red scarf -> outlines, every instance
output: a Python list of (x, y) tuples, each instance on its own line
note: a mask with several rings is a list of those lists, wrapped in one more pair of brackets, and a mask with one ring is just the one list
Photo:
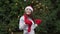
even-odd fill
[[(28, 19), (28, 15), (24, 14), (24, 18), (25, 24), (27, 19)], [(31, 25), (28, 25), (28, 32), (32, 31), (31, 30)]]

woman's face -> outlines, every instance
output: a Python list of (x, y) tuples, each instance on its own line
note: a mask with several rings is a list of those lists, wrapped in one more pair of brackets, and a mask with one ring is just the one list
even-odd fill
[(31, 9), (28, 8), (25, 12), (27, 15), (31, 15), (32, 13)]

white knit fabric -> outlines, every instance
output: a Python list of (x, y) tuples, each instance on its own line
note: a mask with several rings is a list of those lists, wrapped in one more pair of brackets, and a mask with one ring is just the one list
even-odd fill
[(25, 9), (26, 12), (27, 9), (31, 9), (32, 13), (33, 12), (33, 8), (31, 6), (27, 6)]

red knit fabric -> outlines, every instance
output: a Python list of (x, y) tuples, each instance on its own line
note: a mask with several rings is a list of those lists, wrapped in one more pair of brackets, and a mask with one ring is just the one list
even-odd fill
[(28, 17), (25, 13), (24, 16), (25, 25), (26, 23), (28, 26), (28, 32), (32, 31), (31, 30), (31, 27), (32, 23), (28, 18)]
[(38, 25), (40, 25), (42, 21), (43, 20), (37, 19), (36, 18), (35, 23)]

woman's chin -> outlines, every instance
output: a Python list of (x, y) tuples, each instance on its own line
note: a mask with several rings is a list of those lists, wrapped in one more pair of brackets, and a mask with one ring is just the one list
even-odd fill
[(32, 15), (29, 13), (27, 13), (27, 15)]

